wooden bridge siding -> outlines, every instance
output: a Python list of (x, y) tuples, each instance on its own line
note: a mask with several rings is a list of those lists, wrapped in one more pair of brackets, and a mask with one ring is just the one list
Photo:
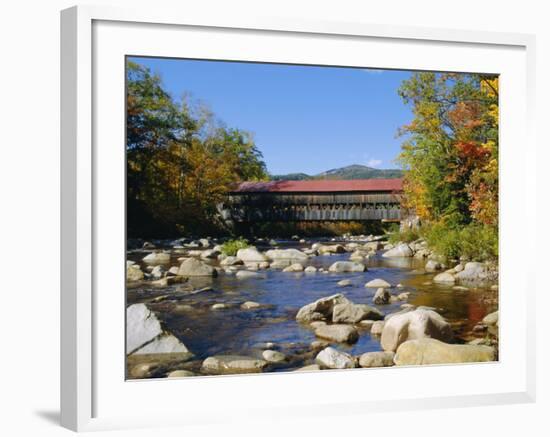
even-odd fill
[(354, 221), (377, 220), (400, 220), (401, 216), (399, 194), (387, 193), (371, 193), (367, 194), (355, 193), (320, 193), (294, 193), (248, 193), (246, 194), (231, 194), (223, 207), (225, 216), (239, 222), (286, 221)]
[(228, 198), (228, 204), (245, 205), (271, 205), (275, 204), (282, 205), (328, 205), (357, 204), (361, 205), (370, 204), (400, 204), (400, 195), (396, 194), (381, 193), (369, 194), (346, 193), (328, 194), (294, 194), (262, 193), (260, 194), (252, 193), (250, 194), (231, 194)]

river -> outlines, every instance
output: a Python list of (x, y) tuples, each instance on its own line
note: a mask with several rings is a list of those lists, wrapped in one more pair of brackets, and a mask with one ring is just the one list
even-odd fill
[[(487, 288), (473, 288), (460, 290), (432, 283), (431, 278), (435, 275), (423, 272), (425, 261), (412, 258), (383, 258), (380, 252), (366, 261), (367, 271), (360, 273), (293, 273), (267, 269), (260, 271), (264, 278), (237, 279), (234, 275), (221, 274), (214, 278), (190, 278), (189, 282), (159, 289), (144, 282), (127, 290), (127, 304), (142, 302), (148, 303), (171, 332), (183, 342), (195, 355), (196, 362), (217, 354), (233, 354), (255, 356), (267, 347), (265, 343), (274, 343), (273, 347), (294, 358), (274, 367), (273, 371), (290, 370), (313, 362), (310, 345), (316, 338), (312, 329), (297, 322), (295, 316), (299, 308), (320, 298), (341, 292), (353, 302), (371, 305), (375, 289), (365, 288), (365, 283), (376, 278), (381, 278), (393, 285), (402, 284), (397, 292), (410, 292), (408, 304), (433, 307), (452, 324), (457, 341), (468, 341), (476, 336), (471, 330), (484, 316), (498, 309), (498, 292)], [(361, 329), (359, 340), (353, 345), (336, 344), (332, 346), (356, 356), (366, 352), (381, 350), (379, 337)], [(349, 253), (310, 257), (308, 265), (327, 269), (333, 262), (349, 260)], [(176, 306), (170, 295), (187, 291), (191, 284), (194, 290), (211, 286), (211, 290), (179, 297)], [(281, 248), (309, 248), (314, 241), (305, 244), (289, 241), (279, 241)], [(386, 314), (398, 311), (404, 302), (376, 306)], [(147, 251), (129, 251), (128, 259), (140, 263)], [(242, 310), (239, 305), (246, 301), (261, 303), (260, 309)], [(342, 288), (336, 283), (343, 279), (350, 279), (354, 285)], [(218, 303), (226, 304), (226, 309), (212, 310), (211, 306)], [(173, 265), (177, 265), (177, 254), (173, 254)]]

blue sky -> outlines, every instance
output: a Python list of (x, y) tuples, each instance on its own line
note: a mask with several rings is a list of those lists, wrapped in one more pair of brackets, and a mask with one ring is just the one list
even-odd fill
[(379, 168), (396, 168), (395, 158), (399, 152), (401, 141), (396, 135), (398, 127), (410, 121), (412, 116), (409, 108), (405, 106), (397, 94), (400, 83), (410, 76), (411, 72), (345, 68), (170, 59), (148, 58), (130, 58), (135, 62), (148, 67), (160, 75), (167, 90), (178, 100), (185, 92), (203, 102), (229, 127), (244, 129), (253, 133), (256, 144), (263, 154), (269, 173), (276, 174), (302, 172), (313, 174), (330, 169), (353, 164), (361, 164)]

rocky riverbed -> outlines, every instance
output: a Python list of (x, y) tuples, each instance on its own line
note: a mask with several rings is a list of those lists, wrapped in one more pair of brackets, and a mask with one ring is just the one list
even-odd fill
[(131, 379), (308, 370), (491, 361), (498, 360), (498, 275), (494, 265), (462, 261), (445, 264), (431, 253), (424, 241), (391, 245), (381, 236), (351, 236), (338, 240), (329, 239), (276, 241), (257, 240), (254, 247), (239, 250), (236, 256), (224, 256), (217, 241), (210, 239), (143, 242), (135, 242), (127, 254), (127, 377)]

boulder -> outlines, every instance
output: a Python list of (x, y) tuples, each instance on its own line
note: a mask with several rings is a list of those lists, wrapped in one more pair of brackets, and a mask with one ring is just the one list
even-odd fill
[(345, 247), (339, 244), (334, 244), (336, 245), (313, 245), (312, 248), (313, 249), (317, 250), (319, 254), (339, 254), (344, 253), (346, 252)]
[(377, 351), (375, 352), (369, 352), (362, 354), (359, 358), (359, 366), (364, 368), (379, 367), (388, 367), (394, 365), (393, 359), (395, 354), (392, 352)]
[(370, 281), (365, 284), (365, 287), (370, 288), (389, 288), (392, 286), (388, 282), (382, 279), (377, 278)]
[(244, 262), (235, 256), (227, 256), (227, 257), (223, 259), (220, 263), (220, 266), (227, 266), (242, 265), (243, 263)]
[(208, 249), (201, 252), (200, 256), (203, 259), (217, 259), (218, 255), (220, 255), (221, 252), (214, 249)]
[(464, 265), (464, 269), (456, 274), (456, 278), (458, 281), (471, 282), (483, 281), (489, 278), (489, 274), (488, 269), (484, 264), (477, 262), (469, 262)]
[(486, 325), (497, 325), (498, 327), (499, 319), (499, 313), (500, 312), (496, 311), (485, 316), (482, 321)]
[(368, 305), (362, 304), (342, 303), (334, 306), (332, 316), (332, 323), (357, 323), (363, 320), (369, 319), (372, 320), (381, 320), (385, 316), (377, 309)]
[(273, 261), (270, 265), (270, 268), (276, 270), (284, 269), (284, 268), (288, 267), (291, 263), (291, 261), (287, 259), (281, 259)]
[(178, 273), (179, 276), (192, 277), (213, 277), (217, 276), (217, 271), (211, 266), (197, 259), (193, 258), (188, 258), (182, 262), (179, 268)]
[(149, 265), (165, 265), (170, 263), (170, 253), (166, 252), (154, 252), (147, 255), (143, 258), (143, 262)]
[(237, 271), (236, 276), (239, 279), (262, 279), (265, 277), (261, 274), (256, 272), (251, 271), (239, 270), (241, 271)]
[(454, 275), (449, 272), (438, 273), (433, 279), (433, 282), (441, 284), (454, 284), (456, 280)]
[(492, 347), (483, 345), (458, 345), (448, 344), (438, 340), (430, 338), (424, 338), (406, 341), (399, 346), (394, 358), (395, 365), (420, 365), (458, 363), (480, 362), (495, 361), (495, 351)]
[(337, 282), (337, 286), (342, 287), (348, 287), (353, 285), (352, 281), (348, 279), (344, 279)]
[(133, 282), (143, 280), (144, 278), (144, 274), (140, 268), (139, 265), (133, 264), (128, 266), (127, 267), (126, 276), (126, 280), (129, 282)]
[(327, 347), (317, 354), (316, 361), (322, 366), (331, 369), (339, 369), (354, 368), (356, 367), (356, 363), (353, 357), (347, 353), (341, 352), (331, 347)]
[(334, 263), (329, 267), (329, 272), (343, 273), (346, 272), (363, 272), (367, 270), (366, 266), (364, 264), (350, 261), (338, 261)]
[(268, 363), (264, 360), (258, 359), (251, 357), (235, 355), (219, 355), (206, 358), (203, 362), (201, 368), (201, 372), (209, 374), (232, 374), (255, 373), (260, 373)]
[(282, 259), (289, 260), (293, 262), (304, 262), (308, 260), (308, 255), (301, 251), (293, 248), (287, 249), (272, 249), (265, 252), (265, 254), (269, 259), (273, 261)]
[(433, 310), (419, 309), (396, 315), (386, 320), (384, 326), (381, 337), (381, 345), (383, 350), (388, 351), (396, 351), (400, 344), (406, 341), (429, 337), (448, 342), (452, 341), (453, 337), (453, 333), (450, 324), (440, 315)]
[(317, 327), (314, 332), (317, 337), (331, 341), (341, 343), (347, 343), (351, 344), (356, 342), (359, 338), (357, 330), (353, 326), (342, 324), (335, 324), (331, 325), (326, 325)]
[(265, 255), (261, 253), (254, 247), (250, 247), (246, 248), (240, 249), (237, 252), (237, 258), (246, 263), (249, 262), (261, 262), (268, 261), (268, 259)]
[(351, 303), (343, 294), (336, 294), (319, 299), (312, 303), (303, 306), (297, 313), (296, 318), (299, 322), (308, 322), (320, 320), (332, 320), (333, 309), (335, 305), (343, 303)]
[(402, 243), (397, 246), (392, 248), (385, 252), (382, 256), (385, 257), (412, 257), (414, 253), (413, 254), (413, 250), (409, 247), (409, 245), (405, 243)]
[(131, 353), (154, 339), (162, 333), (162, 329), (159, 321), (155, 315), (149, 310), (144, 303), (130, 305), (126, 310), (126, 350), (127, 354)]
[(305, 274), (306, 273), (315, 273), (317, 272), (317, 268), (313, 266), (309, 266), (304, 269)]
[(371, 329), (370, 331), (371, 335), (378, 335), (378, 336), (382, 334), (385, 323), (385, 321), (381, 320), (383, 321), (377, 321), (372, 324)]
[(295, 263), (283, 269), (283, 272), (302, 272), (304, 269), (303, 265), (299, 263)]
[(428, 260), (425, 265), (425, 268), (426, 272), (434, 272), (442, 269), (442, 265), (438, 262), (434, 260)]
[(373, 297), (373, 303), (377, 305), (389, 304), (391, 296), (389, 291), (385, 288), (378, 288)]
[(149, 354), (162, 354), (185, 353), (191, 353), (184, 344), (179, 341), (176, 337), (171, 334), (162, 334), (153, 340), (142, 347), (133, 352), (134, 355)]
[(270, 267), (270, 263), (267, 261), (262, 262), (258, 263), (258, 268), (262, 270), (268, 269)]
[(268, 362), (274, 363), (278, 363), (282, 362), (286, 360), (286, 356), (282, 353), (277, 351), (271, 350), (264, 350), (262, 353), (262, 358)]

